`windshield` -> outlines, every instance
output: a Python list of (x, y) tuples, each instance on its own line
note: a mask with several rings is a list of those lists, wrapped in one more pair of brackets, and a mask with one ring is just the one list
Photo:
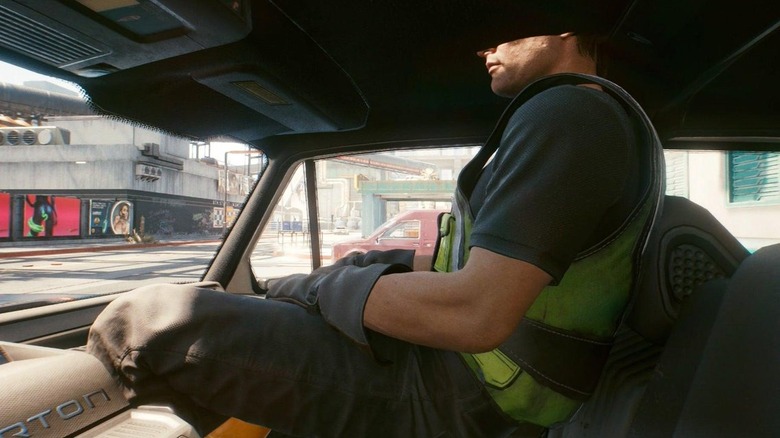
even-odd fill
[(224, 234), (241, 209), (245, 199), (267, 162), (262, 152), (239, 143), (195, 141), (93, 113), (76, 85), (1, 63), (0, 82), (4, 97), (0, 103), (0, 220), (0, 312), (126, 291), (151, 282), (192, 282), (200, 280)]

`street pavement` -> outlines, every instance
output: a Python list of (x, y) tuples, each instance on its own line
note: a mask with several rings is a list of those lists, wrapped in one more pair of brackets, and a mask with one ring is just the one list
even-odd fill
[[(93, 242), (79, 241), (36, 242), (34, 246), (26, 242), (16, 245), (6, 242), (0, 243), (0, 313), (34, 306), (41, 302), (50, 303), (70, 301), (85, 297), (123, 292), (149, 284), (195, 282), (201, 279), (220, 244), (220, 240), (172, 240), (146, 244), (133, 244), (118, 240)], [(250, 258), (253, 274), (258, 279), (276, 278), (293, 273), (308, 273), (312, 268), (309, 243), (304, 239), (293, 239), (281, 239), (274, 251), (256, 250)], [(342, 241), (356, 236), (326, 236), (323, 246), (323, 259), (326, 264), (334, 238)]]
[(26, 303), (43, 301), (49, 303), (69, 301), (90, 296), (118, 293), (149, 284), (164, 282), (170, 283), (199, 281), (218, 247), (218, 241), (204, 242), (181, 242), (150, 245), (98, 245), (82, 246), (70, 244), (10, 250), (4, 247), (0, 257), (0, 312), (27, 307)]

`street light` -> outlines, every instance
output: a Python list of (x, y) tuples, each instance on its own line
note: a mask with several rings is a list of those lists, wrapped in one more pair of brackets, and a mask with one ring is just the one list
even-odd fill
[(263, 152), (259, 150), (239, 150), (237, 151), (226, 151), (224, 161), (225, 169), (224, 190), (223, 213), (223, 236), (226, 235), (227, 227), (227, 216), (228, 194), (229, 175), (228, 158), (228, 154), (255, 155), (261, 155), (262, 157)]

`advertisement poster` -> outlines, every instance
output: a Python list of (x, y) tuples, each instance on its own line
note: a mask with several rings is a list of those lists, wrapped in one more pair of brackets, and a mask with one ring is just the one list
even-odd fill
[(47, 237), (70, 236), (79, 236), (79, 229), (81, 209), (79, 198), (42, 195), (25, 195), (23, 233), (25, 237)]
[(112, 233), (109, 227), (110, 221), (110, 207), (112, 206), (113, 202), (109, 200), (91, 200), (89, 209), (90, 213), (90, 225), (89, 234), (94, 236), (109, 235)]
[(0, 239), (10, 237), (10, 222), (11, 212), (10, 199), (10, 195), (6, 193), (0, 193)]
[[(212, 213), (213, 223), (212, 221), (212, 226), (215, 228), (231, 227), (233, 223), (237, 217), (241, 210), (230, 205), (229, 205), (227, 207), (227, 214), (225, 214), (225, 209), (220, 207), (214, 207)], [(225, 225), (225, 219), (227, 222)]]
[(89, 202), (89, 236), (109, 236), (118, 235), (122, 236), (130, 234), (133, 229), (133, 203), (129, 201), (119, 201), (94, 199)]
[(110, 235), (127, 235), (133, 230), (133, 203), (123, 200), (118, 201), (108, 200), (91, 200), (89, 209), (90, 213), (90, 229), (89, 234), (95, 236)]
[(133, 205), (128, 201), (122, 200), (113, 203), (110, 214), (111, 222), (111, 229), (114, 235), (129, 235), (133, 227)]

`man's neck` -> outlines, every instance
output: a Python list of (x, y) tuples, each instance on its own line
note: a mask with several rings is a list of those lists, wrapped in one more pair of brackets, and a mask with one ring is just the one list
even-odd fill
[[(591, 58), (580, 55), (578, 53), (575, 55), (562, 57), (557, 66), (555, 73), (574, 73), (592, 75), (597, 75), (595, 62)], [(580, 86), (591, 88), (602, 91), (602, 87), (596, 84), (584, 84)]]

